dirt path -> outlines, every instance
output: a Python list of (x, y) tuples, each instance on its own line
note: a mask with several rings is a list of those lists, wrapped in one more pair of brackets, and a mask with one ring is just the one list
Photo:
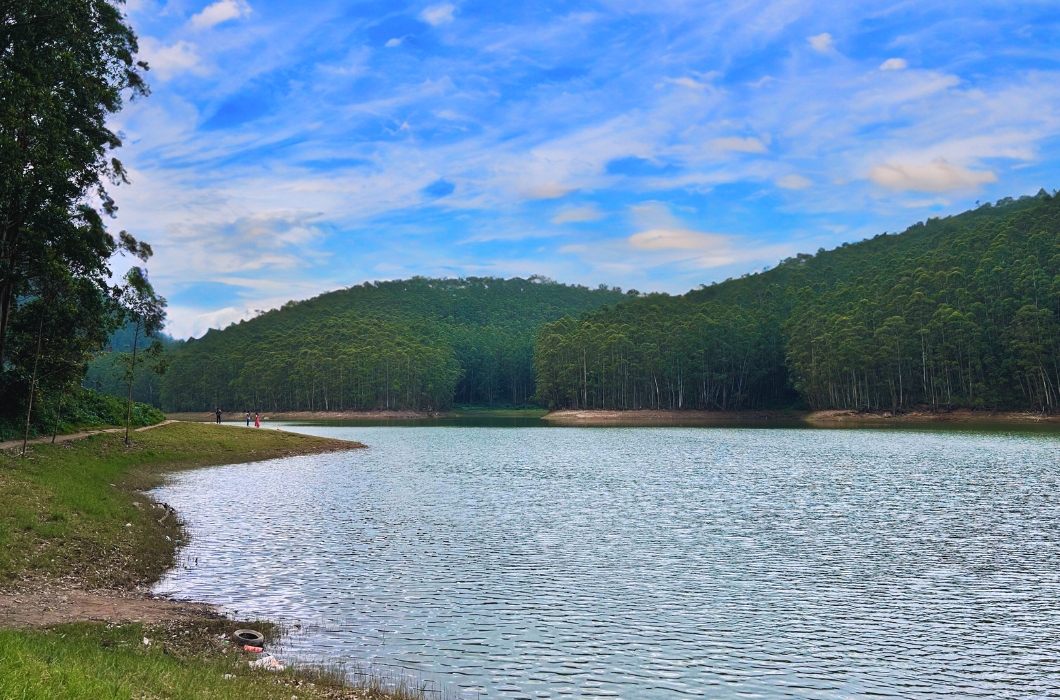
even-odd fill
[(142, 622), (148, 624), (196, 619), (216, 613), (216, 608), (205, 604), (182, 602), (147, 597), (142, 594), (113, 591), (87, 591), (79, 589), (65, 589), (45, 586), (41, 588), (26, 589), (15, 591), (0, 591), (0, 629), (33, 627), (83, 621), (122, 622)]
[[(124, 432), (125, 428), (122, 427), (118, 428), (112, 428), (79, 432), (70, 434), (58, 435), (54, 438), (56, 443), (69, 441), (106, 433), (119, 433)], [(0, 450), (19, 448), (20, 450), (24, 442), (20, 439), (0, 441)], [(165, 420), (161, 422), (153, 425), (134, 429), (133, 432), (140, 432), (156, 428), (173, 423), (180, 422), (175, 420)], [(28, 441), (28, 445), (51, 443), (53, 439), (50, 437), (32, 439)]]

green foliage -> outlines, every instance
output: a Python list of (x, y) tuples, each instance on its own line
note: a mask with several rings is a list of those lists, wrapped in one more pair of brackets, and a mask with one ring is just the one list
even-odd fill
[(675, 298), (653, 295), (545, 326), (538, 335), (535, 360), (538, 399), (555, 408), (781, 408), (800, 401), (816, 409), (907, 410), (914, 407), (1057, 411), (1060, 394), (1060, 197), (1042, 193), (915, 225), (900, 235), (885, 235), (830, 251), (788, 259), (774, 270), (703, 288)]
[(633, 409), (637, 408), (731, 410), (752, 409), (790, 404), (795, 399), (787, 386), (779, 324), (767, 310), (664, 295), (651, 295), (575, 319), (569, 317), (545, 326), (538, 335), (535, 358), (537, 373), (537, 400), (551, 408)]
[(526, 279), (471, 278), (438, 280), (422, 278), (362, 285), (286, 306), (183, 344), (169, 352), (170, 370), (162, 380), (163, 405), (170, 411), (210, 411), (217, 405), (227, 410), (341, 410), (382, 409), (444, 410), (456, 403), (483, 405), (525, 405), (533, 390), (533, 339), (542, 323), (622, 299), (621, 291), (562, 285), (540, 277)]
[[(125, 373), (125, 357), (131, 352), (135, 329), (134, 324), (127, 324), (113, 333), (105, 349), (97, 353), (89, 363), (83, 381), (83, 386), (99, 392), (119, 397), (125, 397), (128, 389)], [(161, 408), (161, 375), (155, 371), (137, 372), (134, 379), (132, 400)], [(178, 343), (164, 333), (153, 337), (145, 337), (141, 333), (137, 340), (137, 348), (141, 351), (146, 350), (156, 339), (165, 349), (157, 360), (168, 364), (168, 350)]]
[[(58, 435), (89, 429), (124, 425), (126, 416), (126, 400), (87, 389), (73, 389), (68, 392), (50, 395), (47, 400), (35, 404), (30, 427), (30, 438), (49, 436), (57, 429)], [(132, 413), (132, 427), (139, 427), (155, 424), (165, 419), (164, 414), (155, 407), (134, 401)], [(0, 422), (0, 440), (21, 438), (25, 427), (24, 416), (17, 416), (6, 422)]]
[(114, 300), (110, 295), (110, 258), (120, 250), (140, 257), (151, 250), (123, 232), (116, 241), (108, 232), (103, 219), (117, 210), (106, 186), (127, 182), (124, 166), (110, 154), (122, 143), (107, 121), (122, 108), (125, 97), (147, 95), (140, 72), (147, 67), (135, 61), (137, 40), (116, 2), (108, 0), (37, 0), (0, 3), (0, 289), (0, 422), (9, 423), (18, 415), (31, 422), (34, 402), (57, 396), (79, 382), (90, 354), (101, 346), (116, 325)]

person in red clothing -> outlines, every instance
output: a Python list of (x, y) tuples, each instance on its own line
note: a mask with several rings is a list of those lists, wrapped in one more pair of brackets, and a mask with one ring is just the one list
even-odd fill
[(259, 414), (255, 412), (254, 420), (254, 424), (256, 428), (260, 428), (260, 421)]

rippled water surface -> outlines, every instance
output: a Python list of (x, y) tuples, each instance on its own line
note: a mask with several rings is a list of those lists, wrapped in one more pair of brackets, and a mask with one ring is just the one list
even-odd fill
[(284, 652), (295, 658), (400, 665), (462, 697), (528, 698), (569, 696), (829, 698), (1060, 697), (1060, 464), (1060, 439), (1048, 435), (822, 430), (644, 428), (302, 427), (305, 432), (364, 441), (371, 449), (180, 473), (157, 495), (177, 508), (191, 527), (185, 563), (160, 582), (160, 592), (214, 602), (245, 615), (318, 623), (291, 637)]

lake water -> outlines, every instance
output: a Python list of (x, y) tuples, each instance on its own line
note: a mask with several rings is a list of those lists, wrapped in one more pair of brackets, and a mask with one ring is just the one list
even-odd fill
[(1060, 439), (1051, 434), (965, 432), (781, 429), (302, 426), (290, 429), (365, 442), (370, 449), (179, 473), (156, 496), (177, 508), (192, 533), (183, 561), (156, 589), (176, 597), (211, 601), (239, 614), (304, 623), (282, 648), (288, 658), (405, 669), (455, 697), (517, 698), (608, 696), (636, 699), (676, 698), (1060, 697)]

